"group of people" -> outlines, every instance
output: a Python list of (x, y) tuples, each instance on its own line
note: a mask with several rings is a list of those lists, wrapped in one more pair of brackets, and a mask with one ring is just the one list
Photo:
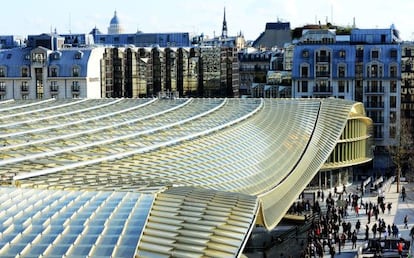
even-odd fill
[[(309, 204), (304, 206), (308, 207), (309, 211), (316, 212), (310, 228), (307, 233), (307, 245), (302, 253), (302, 257), (322, 257), (328, 252), (333, 257), (341, 252), (347, 242), (350, 244), (353, 249), (357, 248), (358, 235), (362, 226), (359, 216), (364, 213), (367, 220), (365, 227), (365, 236), (364, 240), (373, 239), (399, 238), (399, 230), (398, 226), (394, 224), (387, 224), (381, 216), (391, 213), (392, 203), (385, 203), (385, 196), (379, 196), (376, 203), (369, 201), (364, 202), (357, 194), (347, 193), (344, 188), (340, 194), (335, 187), (333, 195), (330, 192), (325, 200), (323, 191), (318, 191), (316, 205), (316, 209)], [(322, 212), (318, 201), (326, 202), (326, 211)], [(352, 211), (354, 216), (353, 222), (357, 216), (358, 218), (354, 224), (347, 218)], [(361, 209), (366, 212), (360, 212)], [(404, 222), (407, 226), (408, 222)]]

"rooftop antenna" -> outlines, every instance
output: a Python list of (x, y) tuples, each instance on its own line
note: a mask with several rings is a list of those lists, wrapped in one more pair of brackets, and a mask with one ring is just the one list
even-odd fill
[(71, 13), (69, 13), (69, 34), (71, 34)]

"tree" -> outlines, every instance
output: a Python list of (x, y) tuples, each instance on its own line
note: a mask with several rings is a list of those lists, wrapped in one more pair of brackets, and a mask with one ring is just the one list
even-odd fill
[(414, 159), (411, 157), (414, 153), (413, 142), (414, 144), (414, 136), (413, 119), (401, 118), (400, 128), (397, 130), (396, 141), (396, 145), (388, 146), (388, 150), (392, 160), (395, 167), (395, 171), (397, 184), (397, 194), (400, 190), (400, 186), (401, 176), (408, 177), (412, 177), (412, 168), (414, 168)]

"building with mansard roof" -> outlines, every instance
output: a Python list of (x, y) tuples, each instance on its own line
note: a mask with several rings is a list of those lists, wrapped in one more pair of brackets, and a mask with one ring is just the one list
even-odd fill
[(40, 46), (32, 48), (16, 48), (0, 51), (0, 99), (38, 99), (61, 98), (101, 98), (101, 83), (100, 64), (104, 50), (102, 47), (57, 49), (53, 50)]
[[(395, 146), (399, 144), (401, 78), (401, 47), (398, 32), (394, 27), (383, 29), (350, 29), (347, 34), (337, 33), (337, 30), (321, 27), (310, 29), (304, 29), (302, 36), (294, 46), (294, 51), (292, 71), (292, 96), (296, 98), (321, 97), (334, 97), (358, 101), (364, 103), (367, 115), (374, 120), (373, 134), (378, 154), (386, 153), (388, 146)], [(374, 161), (374, 166), (379, 169), (390, 169), (390, 160), (385, 158)]]

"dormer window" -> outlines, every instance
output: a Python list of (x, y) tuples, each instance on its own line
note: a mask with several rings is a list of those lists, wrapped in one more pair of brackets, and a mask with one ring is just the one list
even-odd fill
[(74, 58), (77, 59), (81, 59), (83, 56), (83, 52), (82, 51), (78, 51), (77, 53), (76, 51)]
[(0, 77), (6, 77), (6, 67), (2, 66), (0, 66)]
[(78, 66), (73, 66), (72, 69), (72, 76), (75, 77), (79, 77), (80, 75), (80, 67)]
[(50, 67), (49, 70), (49, 76), (52, 77), (58, 77), (58, 68), (54, 66), (52, 67)]
[(45, 55), (42, 53), (33, 53), (32, 56), (32, 61), (38, 63), (44, 63), (45, 59)]
[(60, 60), (62, 53), (57, 51), (57, 52), (52, 53), (51, 57), (52, 57), (53, 60)]
[(25, 66), (21, 68), (21, 77), (29, 77), (29, 68)]

